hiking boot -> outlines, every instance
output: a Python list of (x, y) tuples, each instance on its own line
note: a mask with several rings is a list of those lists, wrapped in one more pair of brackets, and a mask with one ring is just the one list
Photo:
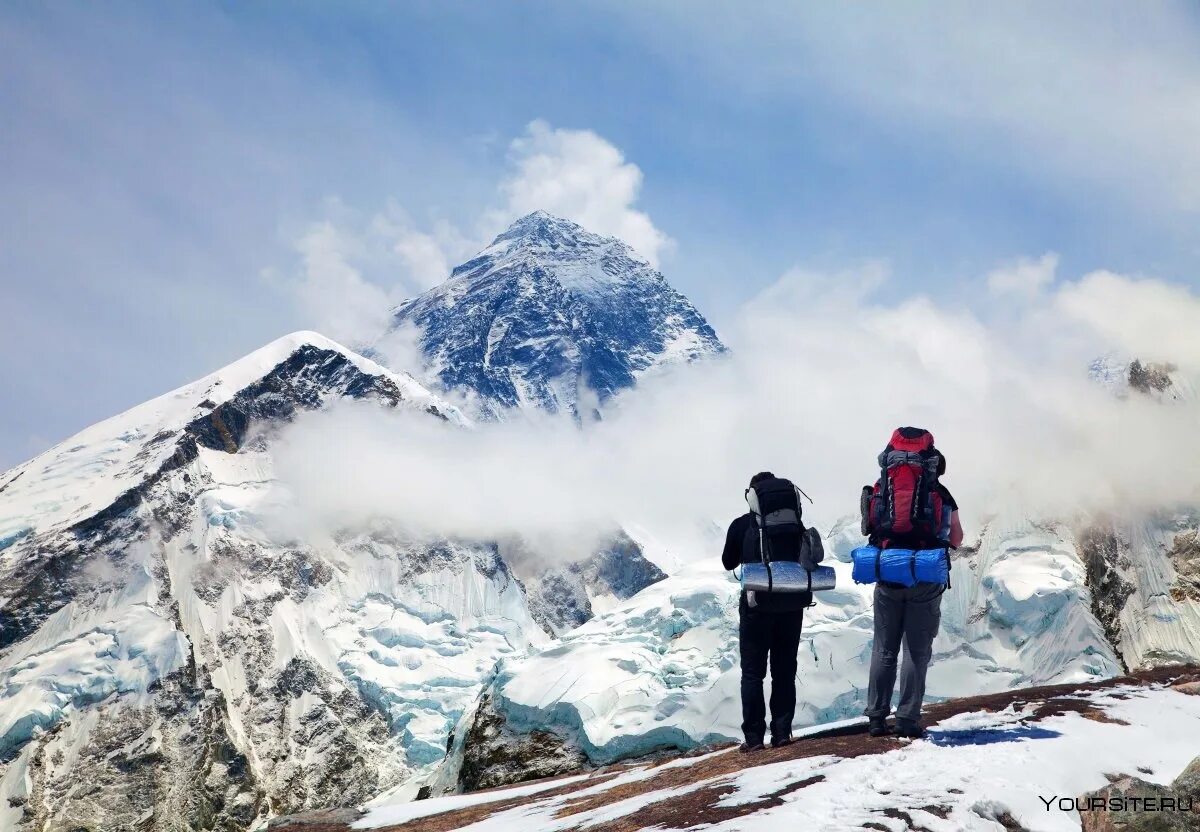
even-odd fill
[(771, 743), (771, 747), (775, 749), (785, 747), (794, 743), (795, 740), (790, 734), (785, 736), (777, 738), (772, 736)]
[(927, 733), (919, 723), (908, 720), (898, 719), (895, 732), (898, 737), (917, 739), (924, 737)]
[(881, 737), (886, 736), (890, 733), (888, 725), (885, 718), (870, 718), (868, 726), (868, 734), (872, 737)]
[(764, 746), (761, 740), (754, 741), (746, 740), (737, 748), (740, 753), (746, 753), (764, 750)]

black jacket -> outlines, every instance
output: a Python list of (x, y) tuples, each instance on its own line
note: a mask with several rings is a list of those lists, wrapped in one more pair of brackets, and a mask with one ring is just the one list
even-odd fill
[[(752, 513), (747, 513), (734, 519), (728, 529), (722, 555), (722, 563), (725, 569), (733, 570), (744, 563), (759, 562), (761, 557), (758, 546), (758, 534), (757, 525)], [(812, 593), (778, 593), (770, 594), (759, 592), (756, 596), (756, 606), (752, 609), (773, 612), (800, 612), (812, 602)], [(748, 610), (746, 594), (743, 590), (740, 600), (740, 609), (743, 614)]]
[(744, 538), (749, 531), (756, 530), (755, 522), (752, 513), (747, 513), (734, 519), (729, 526), (722, 554), (722, 562), (725, 570), (733, 570), (742, 563)]

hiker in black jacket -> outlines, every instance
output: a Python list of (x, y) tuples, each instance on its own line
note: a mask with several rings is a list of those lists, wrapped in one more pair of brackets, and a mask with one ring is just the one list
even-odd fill
[[(744, 743), (739, 747), (742, 752), (762, 750), (766, 731), (763, 683), (769, 662), (772, 684), (770, 703), (772, 746), (779, 747), (792, 743), (791, 726), (795, 711), (797, 658), (803, 618), (803, 609), (811, 603), (811, 593), (767, 594), (741, 591), (739, 603), (739, 637)], [(753, 513), (749, 512), (731, 521), (721, 558), (725, 569), (734, 570), (743, 564), (759, 562), (761, 556), (758, 527)], [(750, 480), (751, 487), (776, 479), (771, 472), (760, 472)]]

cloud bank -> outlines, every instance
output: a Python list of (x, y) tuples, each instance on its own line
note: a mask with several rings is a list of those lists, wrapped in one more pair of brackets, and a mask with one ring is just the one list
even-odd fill
[(897, 424), (919, 424), (932, 430), (950, 462), (946, 482), (960, 500), (967, 529), (977, 529), (987, 516), (1010, 508), (1040, 516), (1157, 508), (1200, 499), (1193, 461), (1200, 458), (1199, 403), (1168, 405), (1137, 394), (1121, 399), (1086, 376), (1090, 359), (1113, 350), (1169, 358), (1194, 378), (1200, 371), (1194, 329), (1200, 299), (1186, 290), (1149, 280), (1099, 273), (1055, 287), (1047, 299), (1020, 307), (1017, 320), (992, 320), (925, 296), (892, 307), (874, 299), (884, 273), (876, 263), (838, 276), (795, 270), (744, 306), (727, 338), (733, 350), (729, 357), (677, 369), (617, 398), (602, 421), (578, 429), (569, 422), (539, 416), (462, 431), (431, 424), (429, 420), (361, 405), (305, 416), (284, 434), (277, 451), (279, 478), (309, 522), (350, 523), (383, 516), (426, 534), (496, 538), (516, 533), (539, 537), (566, 552), (585, 547), (591, 535), (621, 523), (656, 529), (688, 550), (684, 556), (712, 556), (695, 532), (705, 523), (722, 523), (744, 510), (741, 493), (751, 473), (766, 468), (795, 479), (814, 497), (811, 517), (823, 528), (856, 510), (858, 489), (877, 475), (874, 458)]

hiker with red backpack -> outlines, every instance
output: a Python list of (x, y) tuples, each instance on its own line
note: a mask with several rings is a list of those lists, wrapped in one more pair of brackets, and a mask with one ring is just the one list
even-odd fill
[(863, 532), (870, 544), (853, 551), (855, 582), (874, 582), (874, 640), (865, 713), (869, 720), (869, 735), (876, 737), (888, 734), (887, 718), (891, 711), (901, 646), (905, 656), (900, 671), (900, 695), (896, 713), (895, 735), (914, 739), (925, 735), (920, 720), (927, 671), (940, 621), (941, 596), (949, 584), (950, 550), (960, 546), (963, 538), (956, 501), (940, 480), (946, 470), (946, 458), (934, 445), (934, 435), (922, 428), (902, 427), (895, 430), (889, 443), (879, 456), (880, 476), (874, 486), (864, 487), (860, 504)]

